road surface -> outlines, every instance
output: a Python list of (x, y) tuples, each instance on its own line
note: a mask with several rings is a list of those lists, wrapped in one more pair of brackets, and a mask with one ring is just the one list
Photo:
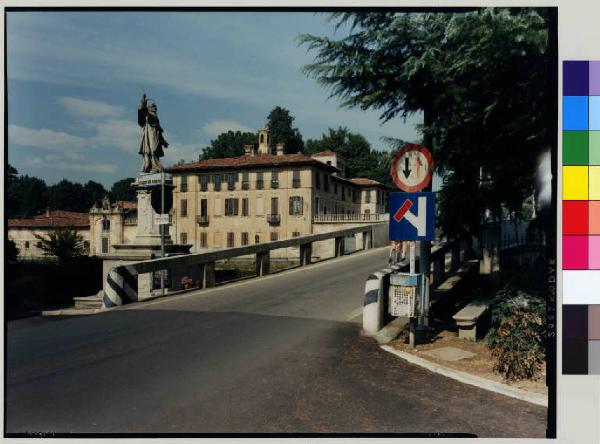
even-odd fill
[(105, 314), (56, 320), (37, 318), (9, 322), (7, 330), (6, 431), (10, 433), (297, 433), (465, 433), (483, 437), (544, 437), (547, 409), (463, 384), (417, 367), (381, 350), (372, 339), (360, 336), (360, 312), (366, 275), (386, 264), (387, 251), (377, 249), (262, 278), (117, 309)]

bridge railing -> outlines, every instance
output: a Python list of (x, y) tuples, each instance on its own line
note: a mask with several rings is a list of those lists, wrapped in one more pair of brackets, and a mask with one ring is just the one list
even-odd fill
[(389, 213), (369, 213), (347, 214), (341, 213), (339, 214), (315, 214), (313, 217), (313, 223), (333, 223), (356, 222), (381, 222), (389, 220)]
[[(362, 233), (362, 249), (373, 248), (373, 242), (374, 224), (323, 233), (301, 236), (258, 244), (200, 253), (174, 256), (130, 263), (113, 268), (107, 275), (103, 301), (105, 308), (132, 302), (139, 300), (137, 280), (138, 275), (152, 273), (163, 270), (179, 270), (188, 275), (195, 275), (199, 277), (197, 288), (208, 288), (216, 286), (215, 271), (215, 262), (220, 260), (229, 259), (242, 256), (255, 255), (256, 276), (263, 276), (270, 273), (270, 252), (277, 249), (293, 247), (299, 247), (299, 266), (308, 265), (312, 259), (312, 243), (334, 239), (334, 257), (345, 254), (344, 239)], [(176, 277), (179, 273), (173, 273)]]

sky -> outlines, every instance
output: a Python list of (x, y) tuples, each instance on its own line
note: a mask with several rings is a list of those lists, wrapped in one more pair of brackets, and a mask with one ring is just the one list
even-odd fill
[(321, 14), (298, 12), (103, 12), (98, 11), (80, 12), (7, 12), (8, 160), (20, 173), (40, 177), (50, 185), (64, 178), (83, 183), (92, 180), (109, 187), (117, 180), (138, 175), (142, 159), (137, 153), (140, 129), (137, 125), (137, 108), (142, 91), (155, 101), (165, 138), (170, 144), (162, 161), (164, 165), (196, 160), (202, 149), (220, 133), (229, 130), (255, 131), (264, 124), (269, 111), (278, 105), (290, 110), (304, 139), (318, 138), (331, 127), (344, 126), (365, 136), (375, 149), (388, 149), (380, 137), (393, 137), (411, 141), (420, 139), (415, 127), (423, 118), (417, 114), (404, 121), (401, 117), (381, 125), (378, 112), (341, 109), (337, 98), (328, 98), (329, 91), (301, 72), (301, 67), (312, 61), (313, 55), (296, 43), (301, 33), (342, 36), (344, 31), (334, 32), (334, 26)]

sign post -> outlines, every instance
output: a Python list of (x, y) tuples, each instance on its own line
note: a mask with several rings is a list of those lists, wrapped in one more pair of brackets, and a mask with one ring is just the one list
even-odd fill
[[(409, 144), (400, 149), (393, 158), (391, 166), (391, 174), (395, 184), (403, 193), (396, 192), (390, 194), (390, 240), (410, 241), (409, 261), (410, 265), (410, 273), (402, 275), (418, 277), (422, 290), (414, 294), (413, 309), (410, 319), (410, 345), (415, 346), (417, 342), (417, 331), (426, 329), (429, 323), (428, 317), (429, 299), (429, 259), (425, 256), (427, 243), (435, 239), (435, 194), (431, 192), (420, 192), (431, 183), (433, 163), (430, 152), (422, 145)], [(419, 274), (415, 274), (415, 240), (420, 242)]]

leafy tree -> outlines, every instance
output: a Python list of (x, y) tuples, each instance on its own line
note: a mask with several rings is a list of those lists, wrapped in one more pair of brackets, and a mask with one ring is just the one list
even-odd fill
[(38, 214), (46, 209), (48, 196), (48, 188), (45, 182), (38, 178), (25, 175), (16, 177), (16, 170), (14, 170), (13, 177), (8, 177), (7, 204), (7, 212), (9, 217), (30, 217)]
[(53, 210), (60, 210), (80, 212), (88, 212), (92, 204), (89, 200), (88, 195), (82, 185), (78, 183), (74, 183), (66, 179), (64, 179), (48, 188), (48, 205)]
[(274, 152), (277, 143), (285, 143), (285, 153), (288, 154), (302, 152), (304, 148), (304, 143), (300, 131), (292, 126), (295, 119), (288, 110), (277, 105), (269, 114), (267, 118), (267, 124), (269, 128), (270, 142), (271, 151)]
[(7, 261), (8, 262), (12, 262), (16, 261), (19, 251), (14, 241), (7, 238), (5, 238), (5, 257)]
[(258, 143), (258, 138), (257, 134), (249, 132), (233, 131), (232, 130), (219, 134), (216, 139), (211, 140), (210, 145), (204, 148), (202, 154), (202, 159), (232, 157), (236, 157), (244, 154), (244, 145)]
[(76, 230), (57, 230), (50, 232), (45, 236), (35, 234), (36, 239), (40, 240), (40, 248), (44, 251), (44, 255), (56, 257), (60, 262), (66, 262), (80, 256), (85, 255), (84, 241), (82, 236), (78, 234)]
[(110, 191), (110, 195), (113, 200), (136, 201), (136, 194), (135, 190), (131, 185), (135, 180), (135, 178), (126, 178), (118, 181), (113, 184)]
[(88, 208), (90, 208), (94, 203), (102, 200), (109, 193), (102, 184), (90, 180), (84, 185), (84, 189), (87, 195), (85, 201), (89, 203)]
[(19, 201), (17, 193), (18, 172), (15, 168), (8, 164), (6, 172), (6, 183), (7, 187), (5, 195), (6, 197), (6, 210), (8, 217), (13, 216), (18, 214), (19, 210)]
[(451, 211), (460, 216), (460, 224), (450, 216), (441, 218), (441, 228), (450, 237), (466, 236), (477, 231), (485, 209), (489, 208), (499, 215), (503, 206), (518, 212), (525, 197), (532, 193), (534, 167), (540, 153), (550, 147), (555, 136), (549, 129), (553, 116), (555, 99), (552, 84), (553, 55), (548, 51), (550, 14), (545, 9), (496, 9), (446, 13), (334, 13), (331, 17), (339, 29), (347, 29), (347, 34), (338, 39), (311, 35), (300, 35), (300, 42), (316, 53), (313, 63), (304, 67), (304, 71), (329, 88), (332, 96), (340, 98), (342, 106), (379, 110), (382, 122), (423, 111), (422, 131), (425, 145), (432, 149), (436, 167), (447, 176), (440, 201), (440, 213), (449, 215)]

